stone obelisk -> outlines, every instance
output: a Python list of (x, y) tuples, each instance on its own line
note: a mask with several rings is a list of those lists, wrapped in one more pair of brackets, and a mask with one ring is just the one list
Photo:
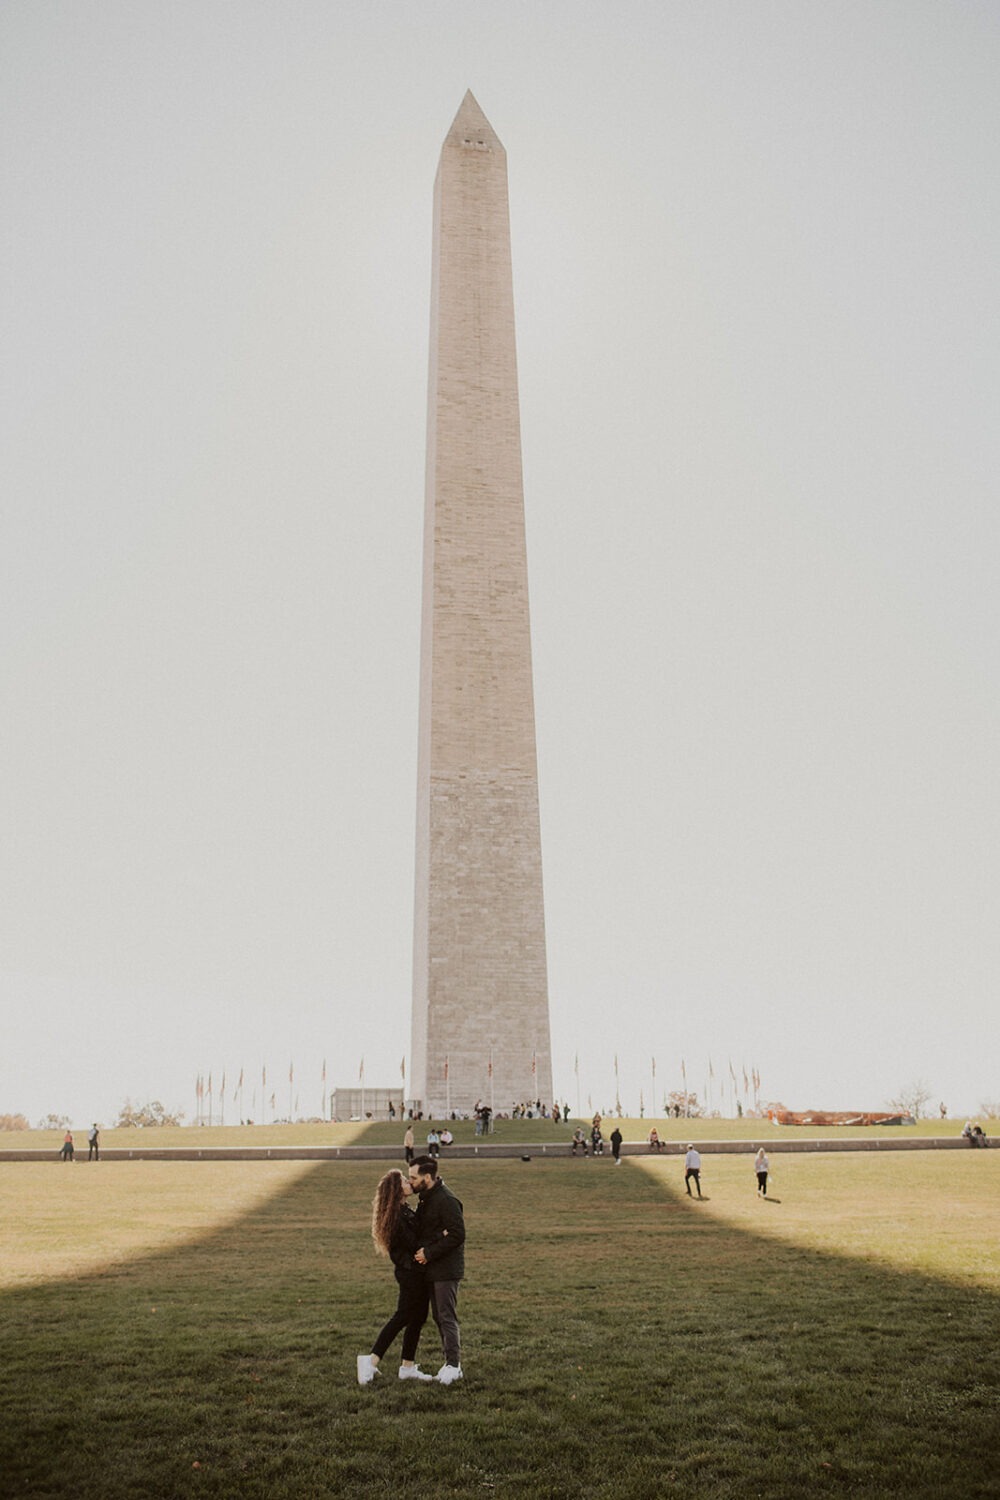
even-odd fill
[(467, 1110), (479, 1099), (501, 1111), (522, 1100), (552, 1101), (551, 1062), (516, 355), (505, 150), (471, 93), (467, 93), (442, 148), (435, 186), (434, 209), (417, 807), (413, 1018), (410, 1094), (430, 1116)]

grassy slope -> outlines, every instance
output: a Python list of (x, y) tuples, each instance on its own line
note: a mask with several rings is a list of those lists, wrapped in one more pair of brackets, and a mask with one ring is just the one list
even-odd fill
[[(299, 1497), (594, 1497), (899, 1496), (962, 1500), (995, 1494), (1000, 1403), (1000, 1153), (781, 1159), (772, 1203), (757, 1202), (745, 1158), (709, 1158), (703, 1205), (682, 1196), (678, 1162), (453, 1162), (447, 1179), (465, 1201), (470, 1233), (469, 1276), (461, 1296), (467, 1381), (451, 1390), (397, 1383), (392, 1354), (375, 1389), (357, 1388), (352, 1365), (392, 1306), (392, 1279), (367, 1240), (368, 1205), (376, 1173), (370, 1163), (119, 1164), (87, 1173), (47, 1166), (10, 1166), (0, 1173), (0, 1212), (11, 1242), (0, 1300), (0, 1495), (113, 1500), (128, 1496)], [(424, 1363), (437, 1365), (434, 1329), (425, 1333)]]
[[(100, 1139), (104, 1147), (161, 1146), (341, 1146), (353, 1144), (387, 1145), (401, 1142), (405, 1127), (398, 1122), (345, 1122), (242, 1126), (160, 1127), (145, 1130), (103, 1128)], [(927, 1137), (958, 1136), (963, 1122), (955, 1120), (923, 1120), (912, 1126), (853, 1128), (836, 1127), (812, 1128), (774, 1126), (766, 1121), (746, 1119), (666, 1120), (651, 1117), (618, 1121), (626, 1142), (644, 1142), (654, 1124), (663, 1140), (682, 1141), (694, 1138), (702, 1144), (728, 1140), (764, 1141), (768, 1140)], [(590, 1129), (590, 1121), (571, 1120), (558, 1126), (548, 1120), (499, 1121), (491, 1140), (519, 1142), (569, 1141), (577, 1123)], [(0, 1148), (50, 1150), (56, 1155), (62, 1143), (63, 1131), (32, 1130), (0, 1133)], [(458, 1141), (475, 1141), (474, 1124), (470, 1121), (453, 1122), (450, 1128)], [(86, 1129), (74, 1132), (78, 1153), (87, 1156)], [(415, 1122), (414, 1129), (418, 1145), (426, 1139), (428, 1122)], [(606, 1116), (603, 1127), (606, 1138), (616, 1122)], [(983, 1121), (987, 1134), (1000, 1135), (992, 1122)]]

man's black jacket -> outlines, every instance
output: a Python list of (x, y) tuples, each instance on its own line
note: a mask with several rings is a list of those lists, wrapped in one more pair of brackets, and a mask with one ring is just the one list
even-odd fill
[(460, 1281), (464, 1274), (464, 1251), (465, 1229), (461, 1202), (438, 1177), (431, 1188), (422, 1194), (415, 1215), (419, 1242), (425, 1253), (427, 1264), (425, 1273), (431, 1281)]

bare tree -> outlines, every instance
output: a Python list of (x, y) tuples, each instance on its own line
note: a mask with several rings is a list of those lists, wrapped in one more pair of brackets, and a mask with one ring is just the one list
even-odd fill
[(983, 1117), (990, 1119), (996, 1119), (1000, 1118), (1000, 1100), (996, 1099), (982, 1099), (979, 1105), (979, 1114)]
[(142, 1104), (134, 1103), (126, 1097), (116, 1122), (117, 1127), (139, 1127), (169, 1125), (179, 1125), (185, 1116), (183, 1111), (167, 1111), (159, 1100), (155, 1100)]
[(901, 1113), (912, 1115), (917, 1121), (926, 1114), (926, 1108), (933, 1096), (932, 1090), (924, 1079), (919, 1079), (904, 1086), (891, 1101), (891, 1107)]
[(70, 1127), (72, 1122), (69, 1116), (62, 1115), (50, 1113), (38, 1122), (38, 1128), (43, 1130), (56, 1129), (60, 1129), (64, 1130)]
[(699, 1102), (695, 1092), (681, 1091), (671, 1091), (666, 1098), (667, 1115), (675, 1114), (687, 1118), (698, 1118), (702, 1116), (703, 1109)]

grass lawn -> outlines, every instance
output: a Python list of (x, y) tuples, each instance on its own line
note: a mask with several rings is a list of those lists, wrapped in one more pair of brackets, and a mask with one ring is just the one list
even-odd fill
[[(706, 1157), (703, 1204), (686, 1199), (678, 1159), (452, 1161), (446, 1179), (464, 1200), (469, 1231), (468, 1277), (461, 1296), (466, 1380), (449, 1389), (395, 1380), (397, 1344), (374, 1388), (358, 1388), (353, 1365), (395, 1303), (391, 1272), (371, 1252), (368, 1202), (381, 1165), (369, 1162), (110, 1162), (84, 1170), (60, 1164), (6, 1164), (0, 1172), (4, 1254), (0, 1261), (0, 1495), (83, 1500), (164, 1497), (498, 1497), (503, 1500), (846, 1496), (971, 1500), (1000, 1494), (1000, 1152), (778, 1156), (771, 1201), (757, 1201), (749, 1157)], [(421, 1358), (433, 1370), (439, 1362), (436, 1331), (428, 1325)]]

